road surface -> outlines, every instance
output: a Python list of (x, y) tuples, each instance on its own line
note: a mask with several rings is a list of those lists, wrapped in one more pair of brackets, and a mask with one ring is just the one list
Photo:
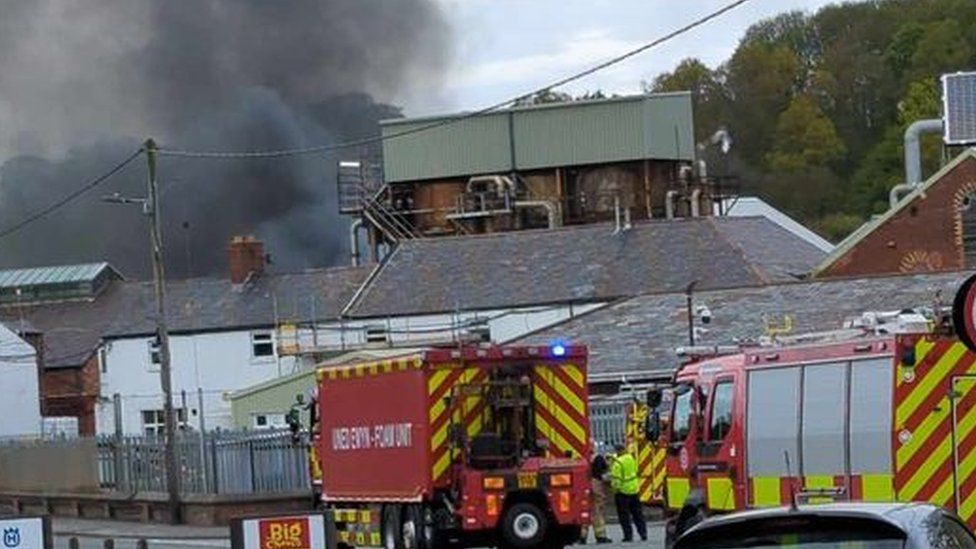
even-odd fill
[[(636, 542), (628, 543), (621, 543), (622, 533), (618, 525), (608, 525), (608, 532), (614, 543), (602, 545), (594, 545), (592, 538), (586, 546), (578, 545), (574, 547), (578, 549), (585, 547), (589, 548), (612, 549), (655, 549), (664, 547), (664, 532), (663, 523), (649, 523), (649, 538), (647, 543)], [(149, 537), (147, 541), (149, 549), (228, 549), (230, 545), (229, 539), (166, 539)], [(79, 549), (104, 549), (104, 537), (78, 537)], [(115, 543), (114, 549), (136, 549), (136, 539), (117, 539)], [(71, 536), (59, 534), (55, 536), (54, 549), (69, 549), (69, 540)]]

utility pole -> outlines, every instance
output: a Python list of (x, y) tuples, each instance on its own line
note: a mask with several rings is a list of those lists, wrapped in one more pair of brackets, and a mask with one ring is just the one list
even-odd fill
[(688, 332), (688, 337), (689, 345), (693, 347), (695, 343), (694, 309), (693, 304), (693, 293), (698, 281), (694, 280), (688, 284), (685, 291), (686, 297), (687, 322)]
[(146, 198), (123, 197), (118, 193), (103, 197), (103, 201), (119, 204), (142, 204), (143, 213), (149, 217), (150, 244), (156, 311), (156, 339), (160, 368), (160, 378), (163, 395), (164, 427), (164, 462), (170, 519), (175, 524), (181, 523), (180, 491), (180, 476), (175, 444), (176, 430), (176, 420), (173, 407), (171, 359), (165, 309), (165, 280), (163, 260), (156, 171), (158, 150), (155, 141), (150, 138), (145, 141), (143, 147), (148, 163), (148, 194)]
[(144, 144), (148, 166), (148, 195), (146, 203), (146, 212), (150, 219), (151, 254), (156, 306), (156, 327), (159, 349), (161, 385), (164, 401), (164, 422), (166, 483), (171, 523), (177, 524), (181, 523), (179, 467), (177, 461), (175, 442), (176, 431), (172, 395), (171, 359), (165, 309), (165, 282), (156, 172), (157, 168), (157, 149), (155, 141), (149, 137)]

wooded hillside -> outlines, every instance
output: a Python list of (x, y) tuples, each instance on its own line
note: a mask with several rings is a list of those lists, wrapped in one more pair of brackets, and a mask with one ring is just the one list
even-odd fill
[[(878, 0), (825, 7), (815, 14), (787, 13), (751, 26), (730, 59), (713, 71), (696, 59), (685, 59), (673, 70), (645, 85), (653, 91), (692, 90), (695, 98), (697, 138), (702, 142), (722, 126), (730, 131), (735, 141), (729, 161), (729, 171), (739, 176), (745, 194), (758, 194), (835, 241), (843, 237), (871, 215), (885, 210), (889, 188), (903, 180), (902, 133), (913, 120), (940, 116), (941, 91), (938, 77), (941, 73), (976, 69), (976, 0)], [(937, 169), (943, 157), (940, 138), (932, 136), (924, 144), (925, 176)], [(722, 175), (722, 162), (712, 166), (712, 174)]]

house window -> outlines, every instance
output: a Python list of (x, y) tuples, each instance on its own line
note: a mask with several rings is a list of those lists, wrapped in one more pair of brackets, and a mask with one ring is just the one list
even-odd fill
[(270, 357), (274, 356), (275, 352), (272, 333), (270, 332), (253, 332), (251, 335), (252, 353), (252, 357), (257, 358)]
[(256, 429), (271, 429), (282, 428), (286, 426), (285, 414), (279, 413), (257, 413), (252, 416), (252, 426)]
[(149, 358), (150, 370), (154, 371), (158, 371), (161, 363), (160, 348), (157, 340), (154, 338), (147, 341)]
[[(155, 410), (142, 410), (143, 433), (147, 435), (160, 435), (164, 434), (165, 428), (165, 413), (162, 409)], [(186, 412), (183, 408), (173, 409), (177, 423), (177, 429), (181, 425), (186, 427)]]
[(388, 343), (389, 339), (386, 327), (381, 325), (372, 325), (366, 327), (365, 335), (366, 343)]

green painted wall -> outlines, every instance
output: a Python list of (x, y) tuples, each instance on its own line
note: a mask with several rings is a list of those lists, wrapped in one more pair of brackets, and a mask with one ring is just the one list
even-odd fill
[[(512, 168), (512, 146), (514, 142), (514, 164), (522, 170), (647, 159), (690, 160), (694, 155), (693, 119), (691, 97), (689, 93), (669, 93), (519, 108), (471, 118), (387, 140), (383, 143), (385, 177), (387, 182), (410, 181), (507, 172)], [(455, 116), (386, 121), (383, 125), (383, 134), (387, 136), (445, 122)], [(514, 141), (510, 141), (510, 130), (514, 135)]]
[[(236, 393), (231, 396), (231, 402), (232, 414), (235, 428), (253, 428), (252, 416), (256, 414), (269, 413), (287, 413), (294, 402), (297, 394), (307, 395), (315, 386), (315, 371), (309, 371), (282, 377)], [(306, 427), (309, 419), (306, 414), (302, 420)]]

